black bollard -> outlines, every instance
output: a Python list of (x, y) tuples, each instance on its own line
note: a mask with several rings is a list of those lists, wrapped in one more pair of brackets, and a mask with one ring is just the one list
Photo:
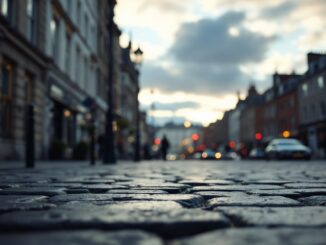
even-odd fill
[(94, 121), (92, 120), (90, 132), (91, 139), (90, 150), (90, 163), (91, 165), (95, 165), (95, 130)]
[(35, 164), (34, 153), (35, 144), (34, 131), (34, 106), (32, 105), (27, 105), (26, 108), (25, 127), (25, 164), (26, 168), (34, 168)]

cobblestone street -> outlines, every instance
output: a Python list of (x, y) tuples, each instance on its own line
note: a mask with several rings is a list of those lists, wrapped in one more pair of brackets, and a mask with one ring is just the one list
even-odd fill
[(24, 169), (18, 165), (0, 164), (0, 244), (57, 244), (220, 244), (326, 244), (326, 162), (310, 161), (277, 162), (257, 161), (227, 162), (191, 161), (170, 162), (154, 161), (142, 163), (120, 163), (116, 165), (103, 165), (99, 163), (93, 168), (86, 163), (37, 163), (36, 169)]

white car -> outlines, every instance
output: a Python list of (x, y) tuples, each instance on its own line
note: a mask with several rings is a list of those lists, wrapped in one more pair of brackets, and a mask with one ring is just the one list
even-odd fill
[(295, 139), (286, 139), (280, 138), (282, 139), (275, 139), (271, 141), (268, 145), (265, 150), (267, 157), (267, 159), (310, 159), (312, 153), (311, 149), (304, 145), (299, 141)]

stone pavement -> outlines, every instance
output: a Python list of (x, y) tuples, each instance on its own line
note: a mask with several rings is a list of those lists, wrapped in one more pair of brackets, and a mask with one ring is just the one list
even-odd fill
[(0, 244), (50, 244), (167, 244), (171, 245), (186, 244), (326, 244), (326, 162), (305, 161), (281, 162), (250, 161), (234, 162), (185, 161), (173, 162), (156, 161), (140, 163), (120, 163), (116, 165), (97, 165), (92, 167), (85, 163), (37, 163), (36, 169), (25, 169), (13, 164), (0, 164)]

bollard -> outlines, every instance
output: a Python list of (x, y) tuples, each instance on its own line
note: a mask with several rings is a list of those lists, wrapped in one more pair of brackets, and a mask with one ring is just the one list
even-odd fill
[(90, 150), (90, 163), (91, 165), (95, 165), (95, 132), (94, 121), (92, 120), (90, 132), (91, 139)]
[(35, 163), (34, 154), (34, 148), (35, 144), (34, 140), (34, 106), (32, 105), (28, 105), (26, 106), (25, 127), (25, 164), (26, 168), (34, 168)]

